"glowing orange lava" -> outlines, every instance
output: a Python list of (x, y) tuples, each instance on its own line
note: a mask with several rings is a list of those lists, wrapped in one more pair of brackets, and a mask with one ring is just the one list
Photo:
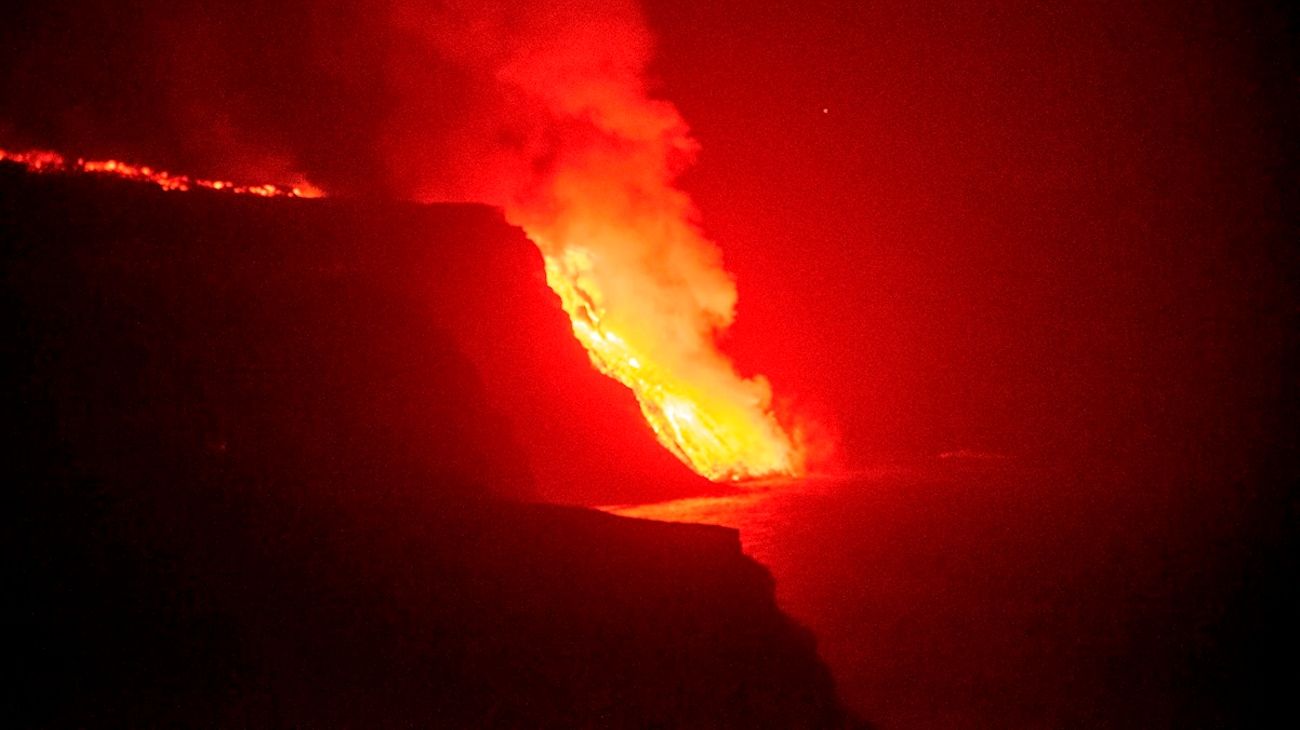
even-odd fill
[(632, 389), (645, 418), (661, 444), (697, 473), (713, 481), (743, 481), (774, 476), (794, 476), (803, 472), (801, 450), (769, 411), (770, 391), (764, 379), (742, 379), (716, 351), (699, 343), (712, 341), (705, 333), (682, 333), (676, 344), (691, 343), (691, 351), (684, 358), (680, 347), (654, 348), (666, 324), (670, 330), (675, 321), (647, 306), (641, 316), (619, 323), (607, 307), (609, 277), (602, 275), (594, 253), (576, 244), (554, 249), (533, 233), (544, 253), (547, 280), (570, 317), (575, 336), (584, 345), (595, 368)]
[(186, 191), (194, 189), (206, 189), (237, 194), (255, 195), (262, 197), (284, 197), (315, 198), (324, 196), (323, 190), (305, 182), (292, 186), (267, 184), (255, 185), (240, 185), (229, 181), (201, 179), (183, 175), (178, 175), (146, 166), (139, 166), (116, 160), (87, 160), (79, 158), (70, 159), (53, 152), (36, 150), (20, 152), (12, 152), (0, 148), (0, 160), (24, 166), (30, 172), (45, 173), (54, 172), (100, 174), (149, 183), (167, 191)]

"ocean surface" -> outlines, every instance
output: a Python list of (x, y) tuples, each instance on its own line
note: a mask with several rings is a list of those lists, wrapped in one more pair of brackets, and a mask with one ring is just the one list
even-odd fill
[(664, 520), (709, 523), (738, 528), (745, 551), (772, 571), (781, 607), (814, 632), (846, 702), (880, 728), (1198, 727), (1222, 710), (1215, 672), (1226, 672), (1220, 642), (1231, 628), (1235, 581), (1249, 552), (1229, 498), (1213, 499), (1232, 485), (1206, 485), (1172, 475), (1163, 480), (1130, 468), (1034, 467), (994, 455), (962, 454), (831, 477), (811, 478), (734, 496), (605, 508), (618, 514)]

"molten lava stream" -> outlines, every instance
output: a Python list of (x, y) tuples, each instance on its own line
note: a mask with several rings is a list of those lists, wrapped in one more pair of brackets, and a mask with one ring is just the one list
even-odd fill
[(574, 335), (583, 345), (596, 369), (631, 389), (659, 442), (692, 470), (713, 481), (745, 482), (756, 485), (762, 480), (802, 475), (804, 467), (802, 450), (770, 412), (768, 383), (760, 379), (742, 380), (710, 341), (688, 361), (640, 343), (657, 341), (644, 335), (647, 320), (653, 320), (659, 314), (648, 306), (626, 332), (611, 324), (602, 303), (605, 297), (592, 253), (573, 245), (554, 252), (535, 232), (533, 236), (543, 250), (548, 284), (558, 294), (572, 324)]

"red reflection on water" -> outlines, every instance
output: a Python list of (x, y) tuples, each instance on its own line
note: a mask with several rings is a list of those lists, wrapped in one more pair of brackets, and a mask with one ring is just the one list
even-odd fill
[(952, 727), (1175, 726), (1180, 693), (1176, 669), (1186, 662), (1185, 640), (1206, 620), (1213, 603), (1188, 604), (1186, 595), (1204, 569), (1204, 537), (1168, 524), (1169, 487), (1096, 464), (1049, 472), (1009, 459), (955, 454), (904, 468), (792, 482), (777, 490), (605, 509), (629, 517), (714, 524), (738, 529), (745, 552), (772, 571), (781, 608), (811, 630), (846, 702), (869, 720), (891, 728)]

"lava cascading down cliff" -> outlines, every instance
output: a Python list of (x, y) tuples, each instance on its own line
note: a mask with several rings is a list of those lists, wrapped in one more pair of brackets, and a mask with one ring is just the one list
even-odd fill
[(496, 156), (491, 183), (476, 195), (502, 206), (511, 222), (520, 226), (544, 253), (547, 282), (557, 294), (595, 368), (630, 388), (660, 443), (696, 472), (718, 482), (802, 474), (803, 448), (773, 411), (771, 387), (764, 377), (743, 378), (716, 343), (716, 336), (733, 322), (737, 292), (716, 245), (701, 233), (690, 198), (673, 183), (692, 159), (697, 145), (674, 105), (651, 97), (645, 78), (654, 42), (634, 2), (591, 2), (576, 0), (529, 11), (486, 2), (471, 9), (430, 11), (421, 1), (406, 4), (399, 24), (438, 44), (441, 52), (484, 75), (484, 83), (498, 88), (500, 109), (470, 132), (476, 136), (484, 126), (510, 130), (499, 136), (516, 140), (512, 151), (502, 154), (502, 145), (475, 157), (480, 172)]

